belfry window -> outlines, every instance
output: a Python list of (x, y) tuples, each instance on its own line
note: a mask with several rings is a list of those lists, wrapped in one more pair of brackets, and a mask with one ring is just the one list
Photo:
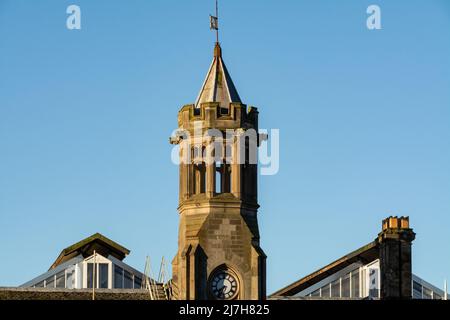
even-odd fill
[(198, 194), (205, 193), (206, 171), (205, 163), (203, 162), (199, 164), (194, 164), (194, 194)]
[(221, 193), (221, 179), (222, 181), (221, 168), (222, 164), (220, 162), (216, 162), (215, 175), (215, 193), (217, 194)]
[(191, 192), (194, 194), (200, 194), (206, 192), (206, 166), (203, 160), (203, 155), (205, 151), (205, 146), (194, 146), (191, 151), (192, 159), (192, 187)]
[(250, 156), (249, 152), (250, 148), (250, 141), (249, 137), (246, 136), (244, 141), (245, 145), (245, 150), (244, 159), (245, 159), (244, 161), (245, 165), (248, 165), (250, 161), (249, 162)]
[(231, 191), (231, 165), (225, 162), (217, 162), (216, 165), (216, 183), (215, 187), (216, 193), (230, 193)]
[(198, 162), (202, 157), (202, 148), (198, 146), (192, 149), (192, 159), (196, 162)]
[(222, 183), (222, 192), (225, 193), (230, 193), (231, 191), (231, 168), (230, 164), (226, 163), (223, 164)]

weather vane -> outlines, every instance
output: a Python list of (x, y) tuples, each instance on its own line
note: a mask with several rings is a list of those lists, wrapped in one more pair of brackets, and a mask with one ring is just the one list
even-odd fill
[(218, 0), (215, 1), (216, 7), (216, 11), (215, 16), (210, 15), (210, 29), (216, 31), (216, 42), (219, 43), (219, 33), (218, 16)]

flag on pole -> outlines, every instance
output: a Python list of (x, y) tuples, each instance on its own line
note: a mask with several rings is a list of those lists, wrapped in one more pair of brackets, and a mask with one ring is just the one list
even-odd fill
[(212, 30), (216, 30), (220, 29), (218, 27), (218, 18), (215, 16), (210, 15), (210, 29)]

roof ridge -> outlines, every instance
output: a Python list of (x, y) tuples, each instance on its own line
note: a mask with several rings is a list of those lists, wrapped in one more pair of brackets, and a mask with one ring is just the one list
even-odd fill
[(124, 257), (130, 253), (130, 250), (126, 248), (121, 245), (98, 232), (97, 232), (92, 235), (77, 242), (63, 249), (57, 258), (51, 266), (50, 269), (54, 268), (69, 258), (72, 253), (76, 253), (78, 250), (82, 255), (84, 248), (90, 249), (89, 245), (98, 241), (103, 242), (108, 248), (112, 252), (116, 252), (119, 256)]

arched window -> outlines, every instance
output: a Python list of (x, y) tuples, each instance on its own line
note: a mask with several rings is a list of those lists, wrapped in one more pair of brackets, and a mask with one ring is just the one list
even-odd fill
[(205, 146), (194, 146), (191, 150), (192, 159), (191, 162), (192, 170), (191, 172), (192, 176), (187, 178), (193, 182), (190, 189), (193, 194), (200, 194), (206, 192), (206, 166), (203, 160), (203, 156), (205, 151)]
[(216, 162), (215, 167), (216, 165), (215, 172), (215, 193), (217, 194), (221, 193), (221, 183), (222, 179), (221, 168), (222, 165), (221, 162)]
[(219, 152), (215, 154), (220, 156), (216, 157), (216, 167), (215, 168), (216, 172), (215, 187), (215, 193), (231, 193), (231, 169), (232, 169), (230, 164), (232, 157), (231, 149), (231, 145), (225, 144), (218, 150)]
[(194, 164), (194, 194), (198, 194), (205, 193), (206, 189), (206, 167), (204, 162), (200, 162), (202, 163)]

